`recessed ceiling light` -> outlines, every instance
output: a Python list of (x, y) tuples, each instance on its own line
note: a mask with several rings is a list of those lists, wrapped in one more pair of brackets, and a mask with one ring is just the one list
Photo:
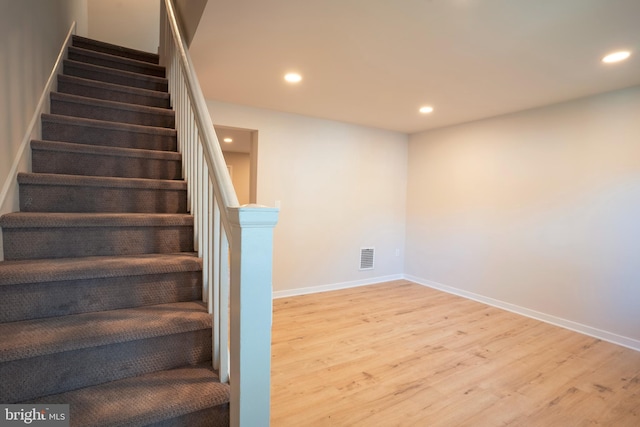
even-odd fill
[(619, 51), (606, 55), (606, 56), (602, 58), (602, 62), (607, 63), (613, 63), (621, 61), (626, 59), (630, 57), (631, 53), (632, 52), (626, 51)]
[(433, 112), (433, 107), (429, 106), (424, 106), (419, 109), (420, 114), (421, 113), (426, 114)]
[(288, 82), (293, 83), (297, 83), (301, 81), (302, 80), (302, 76), (300, 74), (296, 73), (287, 73), (284, 77), (284, 79)]
[(233, 140), (232, 138), (227, 138), (229, 137), (225, 138), (222, 140), (226, 143), (230, 143), (234, 141)]

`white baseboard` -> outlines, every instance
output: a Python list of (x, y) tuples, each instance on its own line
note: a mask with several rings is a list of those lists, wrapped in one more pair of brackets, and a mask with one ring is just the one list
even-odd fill
[(488, 297), (445, 285), (425, 279), (420, 278), (410, 275), (404, 275), (404, 279), (428, 287), (473, 300), (531, 318), (580, 333), (625, 347), (638, 351), (640, 351), (640, 341), (613, 333), (595, 328), (565, 319)]
[(273, 293), (273, 299), (295, 296), (317, 293), (337, 290), (350, 288), (369, 285), (391, 281), (400, 280), (405, 277), (401, 274), (384, 276), (361, 280), (309, 287), (299, 288), (289, 290), (275, 291)]

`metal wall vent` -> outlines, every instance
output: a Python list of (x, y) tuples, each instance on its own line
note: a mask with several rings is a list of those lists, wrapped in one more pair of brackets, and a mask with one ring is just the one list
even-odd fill
[(374, 268), (374, 259), (375, 247), (364, 247), (360, 249), (360, 270), (369, 270)]

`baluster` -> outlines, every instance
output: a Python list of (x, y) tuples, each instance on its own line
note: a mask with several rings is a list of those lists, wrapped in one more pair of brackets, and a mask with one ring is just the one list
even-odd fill
[(195, 218), (197, 226), (198, 244), (198, 251), (200, 258), (204, 257), (204, 241), (205, 237), (204, 230), (205, 197), (203, 193), (204, 184), (205, 184), (204, 158), (202, 146), (199, 143), (197, 127), (195, 125), (194, 116), (191, 117), (192, 122), (194, 139), (198, 148), (198, 170), (196, 186), (197, 184), (197, 208), (198, 216)]
[(193, 160), (193, 172), (192, 176), (193, 182), (193, 208), (192, 213), (194, 217), (193, 228), (194, 226), (194, 249), (201, 258), (200, 233), (200, 205), (201, 201), (200, 188), (201, 171), (200, 168), (201, 146), (196, 142), (193, 126), (193, 118), (190, 101), (187, 105), (188, 137), (192, 141), (193, 153), (192, 152)]
[[(192, 163), (191, 159), (192, 155), (192, 147), (190, 143), (189, 145), (187, 140), (186, 142), (185, 149), (185, 178), (187, 181), (187, 186), (189, 190), (188, 195), (188, 200), (189, 212), (193, 213), (193, 179), (191, 175), (192, 171)], [(183, 81), (182, 90), (183, 90), (182, 97), (185, 98), (186, 96), (186, 89)], [(182, 119), (184, 120), (185, 113), (183, 109), (181, 112)], [(186, 139), (186, 132), (184, 136)]]
[(213, 194), (212, 201), (213, 208), (212, 229), (212, 242), (215, 252), (212, 256), (213, 263), (211, 288), (213, 316), (215, 322), (213, 330), (213, 359), (214, 369), (220, 370), (220, 351), (221, 347), (220, 334), (220, 307), (221, 303), (220, 294), (221, 268), (220, 270), (220, 253), (222, 244), (221, 233), (221, 221), (219, 208), (217, 198)]
[[(190, 186), (192, 194), (191, 201), (191, 213), (195, 215), (196, 209), (196, 201), (195, 197), (197, 197), (196, 188), (196, 173), (195, 166), (196, 148), (192, 142), (193, 141), (189, 141), (189, 154), (188, 158), (189, 168), (189, 178)], [(188, 112), (186, 106), (187, 100), (185, 95), (185, 106), (184, 117), (185, 121), (188, 121)], [(186, 88), (185, 93), (186, 95)]]
[(219, 299), (220, 313), (218, 318), (220, 323), (220, 358), (219, 377), (221, 382), (225, 382), (229, 381), (229, 377), (230, 365), (229, 361), (230, 357), (229, 352), (229, 321), (230, 281), (230, 273), (229, 242), (227, 237), (226, 230), (221, 230), (221, 241), (219, 254), (220, 264), (220, 295)]
[[(199, 145), (199, 170), (200, 172), (198, 180), (199, 204), (200, 217), (198, 222), (199, 226), (200, 242), (200, 248), (204, 249), (205, 244), (204, 242), (206, 235), (205, 225), (206, 221), (205, 212), (206, 214), (206, 191), (207, 177), (205, 169), (204, 153), (201, 145)], [(197, 133), (197, 129), (194, 125), (194, 133)]]
[[(196, 163), (195, 167), (196, 177), (195, 184), (196, 190), (196, 211), (199, 215), (195, 218), (194, 225), (196, 234), (198, 238), (198, 251), (200, 258), (202, 255), (201, 249), (202, 249), (201, 241), (202, 229), (202, 209), (203, 197), (202, 193), (203, 183), (203, 167), (202, 163), (203, 159), (203, 150), (201, 145), (197, 143), (196, 150)], [(190, 119), (193, 125), (192, 130), (192, 134), (194, 134), (194, 142), (195, 140), (195, 135), (196, 131), (194, 118), (191, 114)]]
[(209, 183), (208, 168), (206, 162), (203, 162), (202, 185), (202, 199), (200, 220), (201, 224), (201, 237), (200, 244), (202, 251), (203, 273), (203, 301), (208, 303), (209, 289), (209, 269), (210, 249), (209, 226)]

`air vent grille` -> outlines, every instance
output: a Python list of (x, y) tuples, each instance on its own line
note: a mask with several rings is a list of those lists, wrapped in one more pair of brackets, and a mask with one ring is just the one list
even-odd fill
[(375, 247), (364, 247), (360, 249), (360, 270), (370, 270), (374, 268), (374, 263)]

